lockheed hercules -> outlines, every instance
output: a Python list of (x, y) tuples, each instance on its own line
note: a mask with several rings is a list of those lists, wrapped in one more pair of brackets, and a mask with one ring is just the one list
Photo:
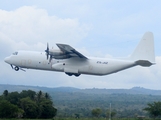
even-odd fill
[(74, 75), (75, 76), (77, 77), (82, 74), (95, 75), (100, 75), (98, 76), (106, 75), (114, 73), (139, 65), (143, 67), (149, 67), (154, 64), (155, 64), (154, 43), (153, 33), (151, 32), (146, 32), (143, 36), (140, 42), (134, 51), (129, 57), (117, 59), (105, 58), (93, 58), (85, 56), (69, 45), (65, 44), (55, 44), (57, 45), (59, 49), (55, 50), (56, 49), (49, 49), (49, 45), (47, 43), (47, 48), (45, 52), (25, 51), (21, 51), (15, 52), (4, 60), (6, 63), (10, 64), (12, 68), (16, 71), (21, 70), (19, 69), (24, 70), (23, 68), (32, 69), (43, 70), (54, 71), (63, 72), (70, 76)]

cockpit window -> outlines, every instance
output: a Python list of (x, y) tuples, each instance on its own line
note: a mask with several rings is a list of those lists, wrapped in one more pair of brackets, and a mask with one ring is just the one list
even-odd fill
[(18, 55), (18, 52), (14, 52), (13, 55)]

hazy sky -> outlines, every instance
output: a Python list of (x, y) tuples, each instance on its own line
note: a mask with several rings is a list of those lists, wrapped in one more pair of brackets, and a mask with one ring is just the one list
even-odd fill
[[(64, 86), (83, 88), (130, 88), (137, 86), (153, 89), (161, 89), (161, 39), (161, 0), (101, 0), (97, 1), (91, 0), (13, 0), (15, 1), (7, 0), (0, 0), (0, 65), (1, 69), (0, 74), (0, 84), (30, 85), (37, 86), (57, 87)], [(26, 50), (45, 51), (47, 42), (55, 48), (55, 43), (65, 43), (70, 45), (82, 53), (87, 56), (102, 57), (124, 57), (130, 55), (137, 45), (143, 34), (148, 31), (153, 32), (155, 41), (156, 65), (149, 68), (137, 67), (131, 68), (118, 73), (105, 76), (98, 76), (82, 75), (77, 78), (73, 76), (69, 77), (63, 73), (53, 72), (47, 71), (27, 70), (27, 72), (19, 71), (17, 72), (11, 69), (9, 65), (4, 62), (5, 57), (18, 50)]]

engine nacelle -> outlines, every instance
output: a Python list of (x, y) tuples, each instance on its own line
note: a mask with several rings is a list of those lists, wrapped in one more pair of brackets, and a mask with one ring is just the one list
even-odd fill
[(69, 55), (59, 55), (57, 56), (53, 56), (53, 58), (58, 59), (66, 59), (72, 57)]
[(63, 52), (64, 51), (51, 49), (49, 52), (49, 54), (53, 57), (51, 58), (60, 59), (64, 59), (72, 57), (68, 54)]
[(49, 54), (53, 56), (57, 56), (64, 55), (66, 54), (60, 50), (54, 49), (56, 50), (52, 49), (50, 51), (49, 49)]

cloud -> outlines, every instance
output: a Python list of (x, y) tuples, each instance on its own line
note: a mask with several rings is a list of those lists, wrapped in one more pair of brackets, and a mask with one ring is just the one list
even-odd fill
[[(3, 61), (4, 58), (13, 52), (19, 50), (29, 50), (44, 51), (45, 48), (46, 50), (46, 44), (48, 41), (50, 45), (55, 45), (55, 43), (64, 43), (73, 44), (78, 42), (84, 38), (88, 33), (88, 31), (92, 28), (86, 24), (78, 22), (80, 21), (76, 18), (60, 18), (56, 16), (49, 16), (47, 11), (44, 9), (40, 9), (34, 6), (24, 6), (12, 11), (10, 11), (0, 10), (0, 14), (1, 18), (0, 19), (0, 51), (3, 51), (1, 55), (0, 56), (0, 64), (3, 69), (0, 74), (1, 82), (1, 83), (14, 84), (26, 84), (51, 86), (51, 81), (53, 81), (52, 87), (53, 86), (57, 86), (62, 85), (66, 83), (66, 85), (70, 85), (64, 80), (60, 80), (61, 76), (57, 77), (52, 75), (61, 74), (59, 73), (54, 73), (50, 72), (40, 71), (27, 70), (27, 72), (26, 73), (21, 71), (17, 72), (16, 72), (9, 68), (10, 66)], [(31, 77), (31, 79), (28, 79), (28, 76), (38, 76), (36, 77)], [(87, 52), (84, 48), (82, 51)], [(49, 77), (49, 76), (53, 76), (54, 77)], [(8, 77), (8, 73), (10, 74)]]
[(21, 48), (28, 49), (35, 48), (35, 45), (39, 46), (37, 47), (36, 48), (42, 47), (42, 43), (43, 44), (48, 42), (54, 45), (56, 43), (68, 43), (72, 44), (77, 42), (84, 38), (87, 34), (91, 27), (87, 25), (79, 22), (78, 19), (74, 18), (75, 19), (67, 18), (60, 18), (56, 16), (49, 16), (46, 10), (37, 8), (38, 7), (32, 6), (24, 6), (12, 11), (8, 11), (0, 10), (0, 17), (1, 15), (0, 22), (0, 39), (1, 45), (4, 44), (8, 44), (8, 46), (12, 46), (12, 49), (23, 49)]

